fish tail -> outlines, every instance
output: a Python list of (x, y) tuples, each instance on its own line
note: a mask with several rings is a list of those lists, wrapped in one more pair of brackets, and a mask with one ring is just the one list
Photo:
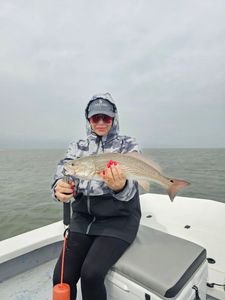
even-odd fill
[(189, 185), (190, 185), (190, 183), (186, 181), (177, 179), (169, 179), (172, 184), (171, 184), (167, 190), (167, 192), (169, 196), (172, 202), (175, 197), (178, 191), (183, 188)]

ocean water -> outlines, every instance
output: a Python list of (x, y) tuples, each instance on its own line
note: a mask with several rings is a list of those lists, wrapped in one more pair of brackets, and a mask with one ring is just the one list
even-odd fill
[[(62, 219), (62, 204), (52, 200), (50, 189), (57, 162), (64, 156), (65, 150), (1, 150), (0, 156), (0, 240), (5, 239), (30, 230), (58, 221)], [(179, 192), (180, 196), (209, 199), (225, 203), (225, 149), (144, 149), (143, 153), (158, 163), (161, 167), (164, 174), (169, 177), (184, 179), (192, 183), (189, 187)], [(151, 193), (165, 194), (165, 190), (154, 183), (151, 187)], [(140, 193), (145, 192), (140, 189)]]

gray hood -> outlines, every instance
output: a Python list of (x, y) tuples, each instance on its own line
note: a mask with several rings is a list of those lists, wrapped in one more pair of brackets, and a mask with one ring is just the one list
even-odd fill
[(90, 123), (87, 117), (88, 113), (88, 108), (91, 102), (95, 100), (100, 98), (101, 99), (108, 100), (114, 107), (115, 116), (114, 119), (112, 127), (107, 135), (102, 137), (102, 140), (103, 142), (112, 140), (113, 139), (118, 136), (119, 132), (119, 126), (118, 113), (117, 108), (115, 102), (110, 93), (101, 93), (103, 94), (98, 94), (94, 95), (88, 103), (85, 110), (86, 125), (86, 129), (87, 137), (89, 140), (96, 140), (98, 136), (92, 131)]

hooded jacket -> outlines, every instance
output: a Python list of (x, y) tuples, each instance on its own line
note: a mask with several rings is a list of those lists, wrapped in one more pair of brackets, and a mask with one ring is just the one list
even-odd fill
[[(83, 180), (72, 177), (75, 182), (76, 196), (72, 204), (73, 214), (71, 220), (70, 227), (71, 231), (94, 235), (105, 235), (120, 238), (128, 242), (132, 242), (136, 235), (138, 228), (141, 215), (138, 188), (138, 182), (131, 180), (127, 180), (125, 186), (122, 191), (116, 193), (109, 188), (104, 181), (90, 180)], [(123, 153), (139, 151), (138, 145), (133, 137), (119, 135), (119, 124), (117, 107), (111, 95), (107, 93), (93, 96), (87, 105), (85, 110), (87, 138), (70, 144), (64, 159), (59, 162), (52, 187), (53, 191), (57, 181), (63, 177), (63, 166), (66, 161), (86, 156), (109, 152)], [(112, 126), (107, 135), (103, 136), (98, 136), (92, 131), (91, 126), (87, 117), (88, 113), (88, 108), (91, 102), (99, 98), (107, 100), (113, 105), (115, 115)]]

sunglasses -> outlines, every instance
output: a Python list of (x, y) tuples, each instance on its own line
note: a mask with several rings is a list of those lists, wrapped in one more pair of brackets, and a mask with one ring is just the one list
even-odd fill
[(93, 123), (97, 123), (101, 120), (103, 120), (103, 122), (108, 124), (111, 123), (112, 119), (113, 118), (107, 115), (101, 114), (95, 114), (97, 115), (92, 115), (94, 116), (90, 117), (90, 121)]

